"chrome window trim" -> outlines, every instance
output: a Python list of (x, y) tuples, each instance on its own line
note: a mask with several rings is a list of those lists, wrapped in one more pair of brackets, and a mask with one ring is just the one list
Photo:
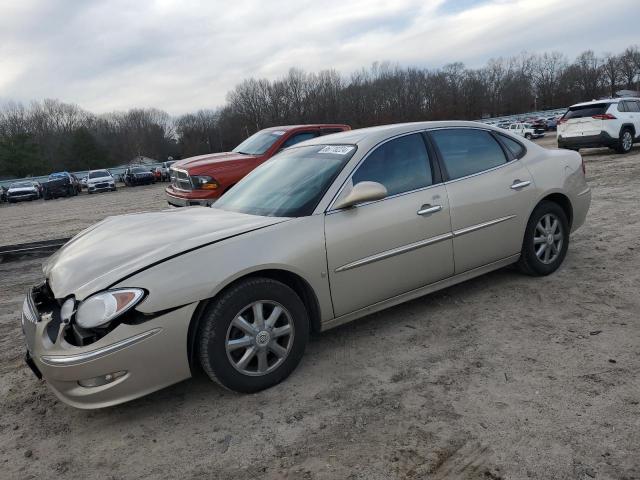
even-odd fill
[[(386, 139), (373, 146), (353, 168), (344, 181), (325, 210), (325, 214), (331, 214), (342, 211), (347, 209), (332, 209), (335, 203), (345, 188), (348, 182), (359, 167), (371, 154), (376, 149), (389, 141), (412, 134), (428, 132), (440, 130), (461, 129), (480, 130), (488, 133), (495, 132), (499, 134), (505, 134), (497, 130), (489, 129), (480, 127), (468, 126), (457, 127), (449, 126), (442, 126), (444, 127), (422, 128), (414, 131), (402, 133)], [(519, 161), (526, 156), (528, 152), (525, 147), (525, 154), (519, 158), (508, 159), (505, 153), (505, 163), (495, 167), (462, 177), (434, 184), (417, 189), (389, 196), (379, 200), (359, 204), (348, 208), (355, 208), (391, 199), (404, 195), (422, 191), (437, 186), (450, 184), (458, 181), (463, 180), (494, 171)], [(429, 151), (425, 148), (430, 162), (437, 161), (429, 156)], [(502, 145), (494, 138), (493, 140), (499, 145), (502, 151)], [(518, 140), (513, 140), (519, 142)]]
[[(344, 209), (333, 209), (334, 204), (342, 193), (346, 186), (348, 181), (351, 180), (353, 175), (365, 160), (376, 150), (381, 146), (390, 141), (406, 136), (416, 134), (420, 134), (426, 131), (424, 127), (408, 132), (401, 133), (388, 138), (374, 145), (358, 162), (352, 169), (330, 202), (328, 207), (325, 209), (325, 213), (328, 214), (346, 210)], [(409, 191), (396, 194), (377, 201), (367, 202), (350, 207), (351, 208), (362, 206), (378, 202), (427, 189), (438, 185), (442, 185), (442, 183), (437, 183)], [(429, 162), (434, 161), (430, 158), (427, 146), (425, 144), (425, 149)]]
[(411, 194), (419, 192), (428, 190), (435, 187), (441, 187), (444, 183), (439, 183), (413, 190), (408, 191), (385, 197), (386, 198), (360, 203), (351, 207), (339, 209), (334, 209), (329, 211), (325, 211), (326, 215), (330, 215), (342, 212), (347, 211), (353, 208), (357, 208), (381, 202), (392, 199)]
[(160, 332), (162, 328), (156, 328), (120, 341), (115, 343), (98, 349), (83, 353), (71, 355), (41, 355), (42, 362), (51, 366), (71, 366), (80, 364), (101, 358), (112, 353), (116, 352), (142, 341)]

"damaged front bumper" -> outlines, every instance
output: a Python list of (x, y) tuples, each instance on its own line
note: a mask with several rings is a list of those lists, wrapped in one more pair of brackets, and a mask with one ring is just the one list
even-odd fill
[(56, 302), (46, 298), (46, 285), (33, 288), (28, 293), (23, 304), (22, 325), (27, 350), (26, 361), (35, 374), (44, 379), (52, 390), (63, 402), (78, 408), (89, 409), (106, 407), (131, 400), (187, 378), (191, 376), (187, 352), (187, 333), (189, 323), (197, 304), (190, 304), (156, 315), (149, 316), (148, 320), (134, 324), (122, 323), (99, 340), (85, 346), (74, 345), (67, 340), (66, 330), (69, 326), (60, 320)]

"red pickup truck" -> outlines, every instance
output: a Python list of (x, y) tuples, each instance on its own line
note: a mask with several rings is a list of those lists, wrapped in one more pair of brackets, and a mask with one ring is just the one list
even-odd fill
[(320, 136), (350, 130), (349, 125), (333, 124), (315, 124), (311, 125), (280, 126), (264, 129), (246, 139), (231, 152), (215, 153), (188, 158), (174, 163), (170, 168), (171, 183), (165, 190), (167, 200), (169, 204), (177, 207), (196, 205), (210, 206), (225, 192), (255, 168), (283, 149), (303, 141)]

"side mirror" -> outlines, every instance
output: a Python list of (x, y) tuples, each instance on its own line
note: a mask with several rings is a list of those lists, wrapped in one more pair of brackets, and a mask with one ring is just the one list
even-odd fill
[(342, 209), (351, 207), (357, 204), (361, 203), (383, 199), (388, 195), (387, 189), (380, 183), (368, 181), (364, 181), (356, 184), (346, 196), (337, 202), (334, 206), (335, 209)]

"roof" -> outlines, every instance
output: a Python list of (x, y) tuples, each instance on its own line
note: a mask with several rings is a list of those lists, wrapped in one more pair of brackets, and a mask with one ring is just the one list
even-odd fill
[(391, 124), (352, 130), (319, 137), (295, 144), (295, 147), (302, 146), (337, 144), (354, 144), (367, 149), (386, 139), (396, 135), (429, 129), (447, 127), (479, 127), (488, 130), (492, 130), (503, 133), (505, 131), (497, 127), (479, 122), (465, 121), (427, 121), (425, 122), (419, 122)]
[(618, 103), (625, 100), (636, 100), (640, 101), (640, 98), (634, 97), (622, 97), (618, 98), (607, 98), (585, 102), (578, 103), (570, 106), (569, 108), (598, 104), (605, 103)]
[(341, 128), (345, 127), (350, 128), (348, 125), (344, 124), (300, 124), (298, 125), (293, 125), (275, 126), (264, 128), (263, 131), (283, 130), (287, 131), (302, 128)]

